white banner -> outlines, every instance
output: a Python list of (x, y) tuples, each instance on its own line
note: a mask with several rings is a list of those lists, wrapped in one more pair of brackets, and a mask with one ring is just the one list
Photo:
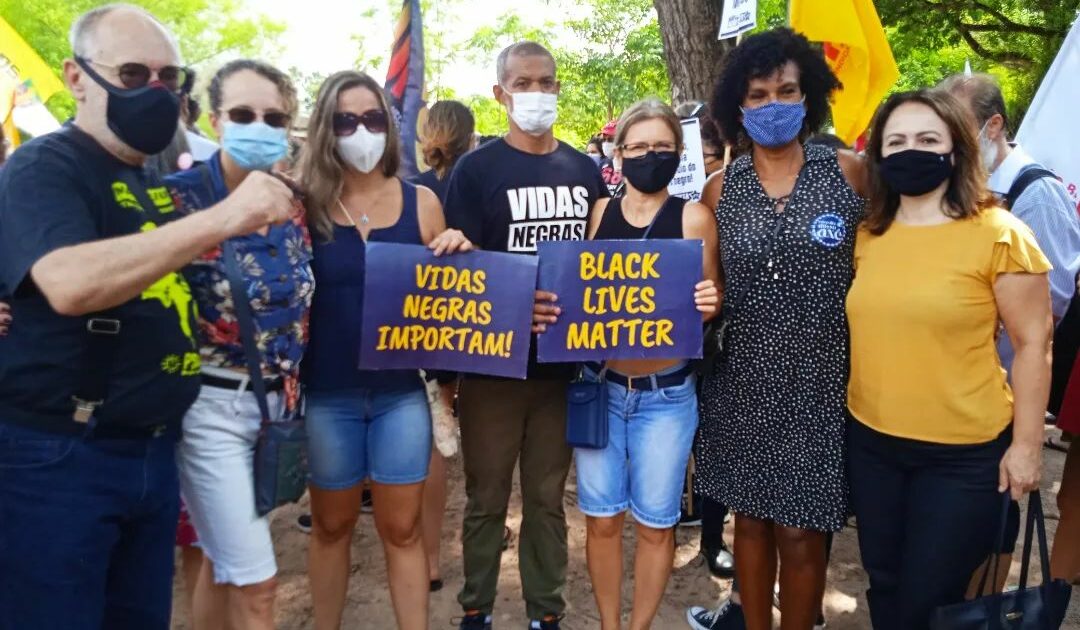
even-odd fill
[(757, 0), (724, 0), (718, 39), (722, 40), (733, 37), (757, 27)]
[(681, 197), (691, 201), (699, 201), (706, 179), (700, 125), (697, 119), (682, 120), (684, 148), (679, 167), (673, 179), (669, 185), (668, 190), (671, 195)]
[(1080, 118), (1075, 114), (1080, 103), (1080, 19), (1073, 25), (1057, 56), (1040, 86), (1017, 134), (1016, 139), (1030, 155), (1060, 176), (1080, 213)]

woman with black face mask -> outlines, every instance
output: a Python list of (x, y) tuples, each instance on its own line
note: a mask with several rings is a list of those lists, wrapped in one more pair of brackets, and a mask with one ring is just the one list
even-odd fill
[[(1050, 383), (1049, 345), (1052, 328), (1047, 273), (1050, 267), (1028, 227), (997, 205), (987, 190), (975, 132), (961, 103), (944, 92), (921, 91), (894, 95), (877, 114), (868, 150), (872, 179), (871, 208), (855, 247), (856, 275), (846, 302), (851, 336), (851, 376), (847, 401), (853, 418), (848, 427), (849, 471), (852, 507), (857, 518), (862, 561), (870, 579), (869, 601), (872, 624), (876, 630), (926, 630), (934, 608), (962, 601), (972, 572), (994, 549), (1006, 490), (1014, 500), (1039, 487), (1044, 416)], [(1000, 320), (1016, 348), (1011, 388), (994, 346)]]
[[(622, 580), (622, 536), (625, 511), (631, 510), (637, 525), (637, 548), (634, 567), (635, 585), (630, 627), (648, 629), (658, 609), (674, 561), (673, 527), (678, 523), (686, 467), (698, 420), (694, 368), (687, 360), (669, 360), (613, 360), (605, 363), (609, 402), (609, 443), (605, 449), (575, 449), (579, 507), (587, 516), (587, 556), (592, 585), (604, 628), (620, 628)], [(704, 280), (695, 287), (694, 301), (706, 320), (713, 318), (717, 305), (718, 256), (715, 219), (704, 205), (668, 195), (667, 187), (679, 166), (683, 147), (681, 124), (670, 107), (653, 98), (634, 104), (623, 113), (616, 129), (614, 159), (619, 162), (627, 185), (624, 197), (599, 201), (590, 218), (590, 239), (701, 239), (704, 243), (702, 264)], [(602, 367), (588, 364), (584, 367), (595, 377)]]
[(845, 398), (848, 358), (844, 300), (851, 278), (855, 230), (865, 213), (864, 163), (853, 154), (802, 142), (827, 120), (829, 95), (840, 86), (820, 51), (801, 36), (785, 28), (750, 36), (731, 52), (710, 106), (723, 137), (737, 144), (738, 157), (726, 168), (716, 206), (724, 295), (721, 324), (723, 347), (710, 373), (702, 375), (700, 439), (696, 452), (696, 491), (728, 507), (735, 515), (735, 566), (741, 602), (734, 597), (717, 610), (690, 609), (688, 619), (694, 628), (764, 630), (772, 627), (773, 593), (779, 567), (781, 626), (784, 630), (809, 630), (817, 624), (825, 582), (827, 536), (843, 528), (848, 511), (844, 461)]

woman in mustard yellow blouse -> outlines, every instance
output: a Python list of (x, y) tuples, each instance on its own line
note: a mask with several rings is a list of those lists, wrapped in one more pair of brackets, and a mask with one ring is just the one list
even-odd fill
[[(870, 212), (856, 239), (856, 274), (846, 302), (851, 338), (848, 445), (851, 504), (856, 516), (862, 560), (871, 582), (868, 597), (874, 629), (926, 629), (933, 608), (963, 600), (971, 572), (991, 553), (1005, 490), (1017, 498), (1039, 486), (1044, 415), (1050, 380), (1049, 344), (1051, 325), (1047, 272), (1050, 267), (1027, 226), (994, 203), (985, 186), (976, 133), (960, 104), (945, 93), (922, 91), (894, 95), (877, 113), (868, 150), (873, 189)], [(1010, 389), (994, 346), (1000, 320), (1017, 348)]]

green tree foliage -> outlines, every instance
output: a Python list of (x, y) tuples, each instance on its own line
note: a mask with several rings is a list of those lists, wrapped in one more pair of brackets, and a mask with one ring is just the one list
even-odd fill
[[(247, 17), (241, 14), (242, 3), (238, 0), (127, 0), (145, 8), (164, 22), (176, 36), (185, 62), (205, 76), (216, 64), (229, 58), (244, 56), (272, 56), (278, 52), (276, 40), (285, 30), (284, 24), (265, 17)], [(0, 14), (59, 75), (63, 60), (71, 55), (67, 37), (71, 23), (82, 13), (97, 6), (107, 4), (109, 0), (0, 0)], [(46, 105), (58, 119), (64, 120), (74, 113), (74, 103), (69, 94), (62, 92), (52, 97)]]

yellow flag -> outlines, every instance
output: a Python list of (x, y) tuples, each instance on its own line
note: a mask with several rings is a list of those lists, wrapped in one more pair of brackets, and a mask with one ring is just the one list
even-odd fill
[(29, 86), (41, 101), (45, 102), (55, 93), (65, 87), (57, 75), (6, 21), (0, 16), (0, 73), (5, 75), (17, 84), (25, 84), (29, 81)]
[(872, 0), (791, 0), (790, 11), (791, 27), (811, 40), (823, 43), (827, 60), (844, 87), (833, 96), (832, 111), (836, 134), (851, 146), (869, 126), (875, 111), (883, 98), (899, 77), (899, 71)]

